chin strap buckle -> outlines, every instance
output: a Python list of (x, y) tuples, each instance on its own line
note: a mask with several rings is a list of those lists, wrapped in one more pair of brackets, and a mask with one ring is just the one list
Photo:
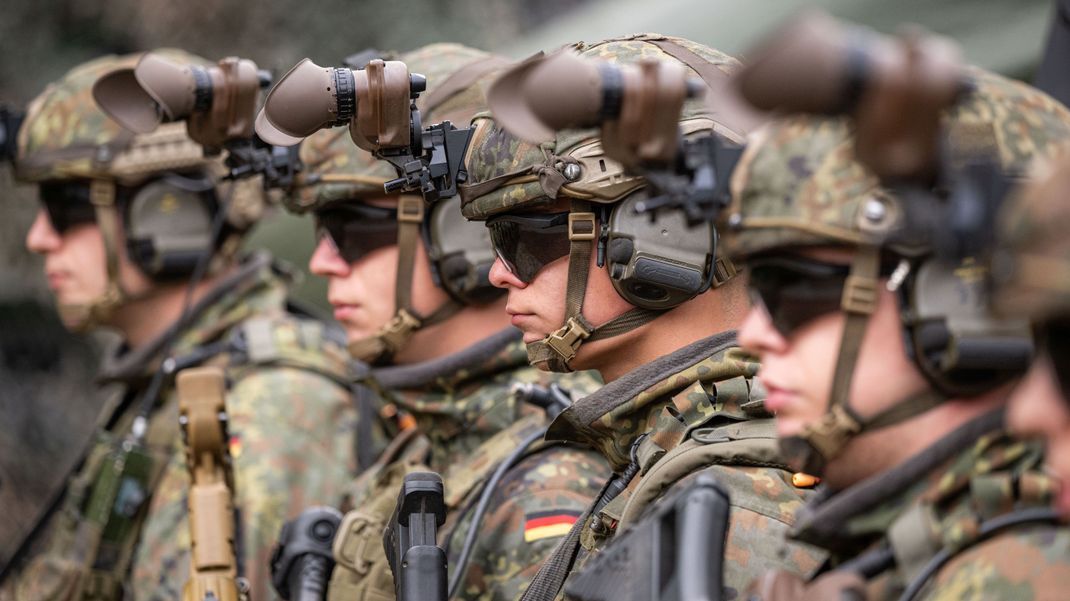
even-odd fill
[(381, 339), (389, 353), (396, 353), (405, 343), (411, 336), (413, 332), (421, 327), (422, 322), (405, 309), (399, 309), (395, 315), (379, 332), (377, 337)]
[(407, 195), (401, 195), (399, 198), (397, 212), (397, 221), (404, 223), (422, 223), (425, 215), (425, 209), (423, 197)]
[(864, 427), (845, 408), (839, 405), (834, 405), (818, 422), (808, 425), (800, 436), (810, 443), (826, 460), (830, 459), (838, 455), (850, 438), (861, 432)]
[(590, 337), (593, 332), (583, 324), (579, 318), (573, 316), (567, 320), (565, 325), (548, 336), (544, 343), (567, 363), (573, 359), (582, 341)]

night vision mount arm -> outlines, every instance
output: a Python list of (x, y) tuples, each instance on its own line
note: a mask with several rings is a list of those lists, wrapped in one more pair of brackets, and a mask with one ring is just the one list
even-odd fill
[(498, 123), (509, 132), (527, 141), (538, 143), (552, 139), (554, 131), (580, 127), (601, 127), (602, 147), (606, 156), (620, 162), (628, 171), (646, 178), (655, 193), (636, 208), (641, 211), (654, 211), (664, 208), (682, 208), (692, 224), (712, 219), (722, 206), (727, 206), (729, 176), (743, 148), (714, 133), (684, 136), (678, 123), (686, 100), (706, 94), (708, 89), (701, 80), (691, 78), (684, 64), (647, 59), (633, 65), (621, 65), (579, 57), (566, 51), (548, 56), (537, 55), (504, 73), (489, 90), (488, 100)]
[(749, 54), (752, 59), (734, 78), (740, 94), (758, 109), (775, 112), (849, 116), (853, 124), (855, 156), (912, 209), (904, 212), (904, 224), (896, 234), (906, 243), (931, 243), (939, 255), (957, 260), (983, 252), (991, 237), (999, 204), (1015, 180), (999, 166), (998, 157), (983, 153), (952, 158), (942, 120), (945, 111), (972, 93), (973, 86), (954, 43), (911, 26), (892, 39), (863, 28), (846, 26), (817, 11), (795, 17)]
[(296, 150), (266, 143), (254, 134), (254, 123), (260, 91), (272, 85), (270, 72), (261, 70), (250, 60), (228, 56), (212, 66), (176, 62), (160, 54), (150, 52), (142, 56), (134, 68), (116, 70), (100, 78), (93, 87), (94, 97), (101, 109), (122, 126), (136, 133), (148, 133), (164, 122), (185, 121), (190, 138), (204, 147), (207, 156), (227, 150), (225, 164), (230, 169), (227, 180), (263, 175), (265, 188), (289, 189), (300, 166)]
[(277, 145), (293, 145), (320, 129), (348, 125), (354, 144), (395, 166), (399, 177), (386, 183), (383, 190), (388, 193), (417, 192), (429, 203), (455, 195), (457, 184), (468, 179), (462, 162), (471, 136), (471, 128), (459, 129), (448, 121), (425, 127), (414, 100), (426, 89), (426, 79), (420, 74), (410, 74), (406, 65), (398, 61), (371, 60), (363, 69), (321, 67), (305, 58), (279, 80), (269, 93), (256, 122), (256, 131), (264, 139)]

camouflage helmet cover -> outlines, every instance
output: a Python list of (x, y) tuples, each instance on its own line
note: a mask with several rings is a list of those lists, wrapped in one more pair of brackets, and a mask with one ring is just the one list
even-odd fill
[[(104, 56), (78, 66), (50, 85), (29, 104), (25, 120), (19, 132), (15, 165), (16, 178), (28, 182), (55, 180), (105, 178), (131, 185), (137, 184), (155, 172), (193, 168), (207, 164), (202, 147), (188, 138), (181, 123), (164, 125), (151, 134), (136, 135), (126, 130), (99, 109), (92, 95), (93, 84), (103, 75), (119, 69), (133, 69), (141, 55)], [(208, 60), (174, 49), (156, 51), (176, 61), (208, 65)]]
[[(883, 245), (902, 222), (902, 208), (892, 193), (881, 186), (876, 176), (854, 158), (849, 119), (794, 116), (774, 121), (753, 134), (732, 178), (732, 206), (722, 214), (727, 221), (722, 240), (729, 256), (739, 258), (789, 247)], [(957, 103), (945, 117), (948, 128), (947, 144), (953, 161), (984, 152), (994, 158), (1009, 172), (1024, 173), (1033, 158), (1051, 155), (1070, 134), (1070, 113), (1058, 102), (1033, 87), (972, 67), (968, 72), (974, 88), (968, 97)]]
[(1004, 314), (1027, 318), (1035, 322), (1052, 318), (1070, 317), (1070, 238), (1067, 233), (1070, 222), (1070, 203), (1065, 202), (1066, 191), (1070, 189), (1070, 148), (1064, 148), (1060, 157), (1053, 161), (1043, 161), (1037, 165), (1036, 179), (1013, 195), (1001, 213), (997, 249), (993, 256), (992, 275), (995, 284), (994, 303), (997, 310)]
[[(302, 178), (283, 202), (290, 211), (301, 213), (322, 208), (333, 203), (355, 199), (384, 196), (383, 184), (396, 177), (395, 169), (388, 163), (377, 159), (370, 153), (357, 147), (352, 141), (346, 128), (331, 128), (318, 131), (304, 140), (300, 147), (300, 157), (303, 167)], [(410, 72), (422, 74), (427, 78), (428, 90), (417, 101), (417, 106), (425, 111), (428, 99), (433, 97), (439, 85), (466, 66), (485, 61), (495, 61), (503, 66), (506, 61), (485, 52), (454, 43), (435, 43), (406, 53), (397, 58), (408, 66)], [(458, 91), (443, 100), (422, 116), (425, 125), (450, 120), (460, 127), (466, 125), (475, 114), (485, 109), (485, 92), (490, 82), (488, 77), (482, 82)]]
[[(475, 130), (466, 159), (469, 177), (467, 185), (461, 187), (463, 215), (470, 220), (482, 220), (499, 213), (551, 204), (558, 195), (601, 203), (616, 202), (646, 184), (641, 177), (625, 174), (622, 166), (605, 157), (601, 149), (599, 129), (568, 130), (557, 132), (555, 139), (543, 144), (534, 144), (520, 140), (497, 125), (489, 112), (475, 116), (473, 123)], [(739, 62), (730, 56), (708, 47), (686, 39), (647, 33), (606, 40), (592, 44), (579, 43), (570, 47), (582, 56), (620, 64), (635, 63), (645, 58), (681, 62), (658, 44), (669, 44), (684, 48), (726, 75), (738, 68)], [(744, 132), (735, 131), (717, 120), (704, 100), (696, 99), (686, 102), (679, 122), (685, 134), (713, 130), (736, 142), (742, 141)], [(503, 185), (485, 193), (476, 193), (472, 187), (508, 174), (519, 174)], [(566, 177), (565, 165), (571, 163), (580, 165), (579, 177)]]

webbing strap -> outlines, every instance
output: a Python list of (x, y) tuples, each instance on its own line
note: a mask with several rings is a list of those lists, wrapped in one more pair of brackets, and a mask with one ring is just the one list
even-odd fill
[(96, 179), (91, 181), (90, 188), (90, 199), (94, 207), (97, 223), (100, 228), (105, 249), (107, 277), (107, 288), (103, 296), (94, 303), (94, 308), (99, 305), (99, 310), (106, 310), (117, 305), (126, 297), (120, 284), (119, 261), (120, 218), (115, 203), (116, 190), (114, 181)]
[(703, 58), (684, 46), (668, 39), (647, 39), (647, 41), (657, 46), (663, 51), (693, 69), (703, 80), (710, 89), (717, 89), (728, 82), (729, 76), (708, 60)]
[(876, 308), (877, 298), (877, 288), (880, 264), (879, 248), (871, 245), (865, 245), (860, 247), (852, 262), (850, 273), (846, 280), (840, 306), (847, 314), (831, 389), (831, 406), (846, 406), (849, 396), (851, 383), (863, 337), (868, 324), (869, 317)]
[(411, 311), (411, 293), (413, 276), (415, 268), (415, 256), (420, 230), (420, 226), (424, 218), (424, 203), (422, 198), (409, 195), (402, 195), (399, 199), (397, 215), (398, 223), (398, 255), (397, 276), (395, 286), (395, 311), (405, 309)]

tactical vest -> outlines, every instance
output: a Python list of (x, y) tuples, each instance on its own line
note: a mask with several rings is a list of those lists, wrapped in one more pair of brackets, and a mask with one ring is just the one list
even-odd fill
[(591, 524), (583, 530), (579, 541), (587, 551), (594, 551), (605, 545), (615, 532), (621, 531), (636, 521), (652, 503), (663, 496), (667, 490), (687, 476), (712, 466), (749, 466), (778, 468), (790, 473), (790, 469), (780, 458), (776, 437), (775, 421), (767, 416), (761, 396), (752, 396), (750, 379), (739, 376), (715, 383), (718, 398), (723, 402), (734, 396), (731, 401), (753, 415), (753, 419), (717, 426), (688, 428), (676, 420), (659, 420), (658, 425), (638, 441), (634, 450), (634, 464), (637, 476), (628, 487), (590, 518)]
[[(111, 427), (100, 429), (80, 468), (69, 480), (61, 505), (46, 519), (51, 521), (45, 534), (49, 537), (46, 549), (0, 590), (4, 594), (13, 594), (16, 601), (112, 601), (124, 598), (124, 584), (152, 495), (176, 447), (179, 434), (177, 399), (171, 389), (150, 415), (143, 446), (134, 446), (128, 435), (139, 408), (135, 401), (120, 409), (114, 403), (102, 414), (111, 417)], [(270, 367), (286, 367), (316, 372), (348, 388), (348, 378), (341, 364), (323, 357), (327, 333), (322, 323), (286, 317), (252, 317), (231, 330), (227, 339), (193, 349), (169, 365), (181, 368), (208, 363), (225, 367), (229, 386), (255, 370)], [(344, 356), (344, 345), (338, 349), (339, 362)]]
[[(383, 549), (383, 532), (390, 520), (404, 475), (416, 471), (433, 471), (425, 464), (430, 450), (430, 442), (412, 427), (395, 439), (373, 467), (359, 477), (353, 487), (355, 509), (346, 513), (334, 541), (333, 552), (336, 562), (328, 590), (328, 601), (392, 601), (396, 598), (393, 577)], [(530, 435), (544, 428), (545, 418), (540, 415), (529, 415), (488, 439), (464, 462), (452, 465), (443, 475), (448, 520), (440, 530), (442, 545), (457, 526), (474, 497), (481, 493), (481, 486), (500, 463), (517, 450)], [(532, 453), (545, 446), (532, 446)]]

